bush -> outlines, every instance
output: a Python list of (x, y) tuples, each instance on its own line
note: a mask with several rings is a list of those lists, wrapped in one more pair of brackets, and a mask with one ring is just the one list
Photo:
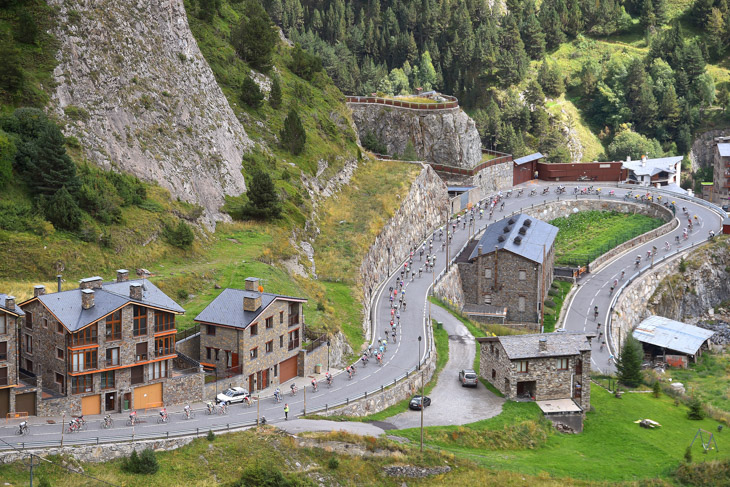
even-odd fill
[(550, 308), (555, 308), (556, 304), (555, 303), (552, 299), (546, 299), (544, 303), (544, 306)]
[(314, 485), (305, 477), (299, 478), (295, 476), (287, 477), (274, 465), (262, 465), (258, 463), (246, 467), (243, 472), (240, 479), (232, 484), (232, 487), (247, 487), (251, 486), (264, 487), (293, 487), (309, 485)]
[(176, 294), (178, 299), (182, 301), (188, 298), (189, 294), (186, 290), (182, 289), (179, 289)]
[(159, 465), (154, 452), (150, 449), (144, 449), (140, 455), (135, 449), (130, 455), (122, 464), (122, 469), (127, 472), (138, 474), (145, 474), (150, 475), (156, 473), (159, 469)]
[(277, 109), (281, 106), (282, 100), (282, 92), (279, 77), (277, 76), (273, 76), (272, 79), (271, 89), (269, 99), (269, 103), (273, 109)]
[(214, 441), (216, 437), (212, 430), (209, 430), (209, 431), (206, 436), (206, 438), (209, 442), (213, 442)]
[(194, 234), (190, 226), (183, 221), (180, 221), (176, 226), (166, 225), (163, 231), (163, 237), (169, 244), (182, 249), (188, 249), (191, 247), (194, 240)]
[(245, 11), (240, 23), (231, 33), (231, 42), (239, 56), (254, 68), (265, 72), (270, 69), (272, 52), (279, 39), (278, 35), (267, 13), (257, 0), (248, 0), (245, 7)]
[(692, 420), (701, 420), (705, 418), (705, 413), (702, 407), (701, 401), (696, 397), (691, 397), (687, 404), (688, 408), (688, 418)]
[(684, 454), (684, 459), (686, 463), (691, 463), (692, 461), (692, 453), (691, 446), (687, 446), (687, 447)]
[(258, 84), (248, 75), (244, 77), (241, 88), (240, 96), (241, 102), (252, 108), (259, 108), (262, 104), (264, 99), (264, 95), (261, 91)]
[(82, 221), (82, 213), (68, 190), (64, 186), (53, 195), (49, 197), (41, 195), (39, 201), (46, 218), (57, 228), (71, 231), (75, 231), (79, 229)]
[(548, 295), (553, 296), (558, 296), (560, 295), (560, 291), (558, 289), (554, 288), (551, 287), (548, 291)]
[(683, 273), (687, 271), (687, 264), (683, 256), (680, 260), (678, 267), (678, 270), (681, 272), (679, 273)]
[(362, 145), (364, 148), (377, 154), (387, 154), (387, 149), (386, 145), (379, 141), (373, 132), (369, 131), (361, 141)]
[(339, 466), (339, 462), (340, 463), (338, 458), (334, 456), (331, 456), (328, 462), (328, 468), (332, 470), (336, 470)]
[(652, 392), (655, 398), (657, 398), (660, 396), (661, 392), (661, 386), (659, 382), (660, 381), (655, 381), (652, 387)]
[(300, 45), (297, 43), (292, 51), (292, 60), (289, 66), (290, 70), (307, 81), (311, 81), (315, 73), (322, 71), (322, 61), (319, 57), (308, 52), (302, 49)]
[(296, 110), (293, 107), (289, 112), (284, 122), (284, 126), (280, 133), (282, 145), (290, 152), (295, 155), (300, 154), (304, 149), (306, 142), (306, 133), (299, 116)]

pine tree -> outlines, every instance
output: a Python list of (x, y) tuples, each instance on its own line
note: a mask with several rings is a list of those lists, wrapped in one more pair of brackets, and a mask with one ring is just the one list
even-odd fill
[(240, 100), (246, 105), (252, 108), (259, 108), (262, 104), (264, 99), (264, 95), (261, 91), (257, 83), (248, 75), (246, 75), (243, 80), (240, 93)]
[(18, 24), (16, 38), (19, 41), (26, 44), (36, 44), (38, 33), (38, 28), (34, 19), (28, 9), (21, 9), (18, 18)]
[(497, 61), (497, 75), (503, 85), (507, 86), (518, 83), (523, 79), (527, 72), (529, 65), (529, 61), (521, 38), (514, 17), (508, 14), (504, 19), (500, 39), (500, 50)]
[(664, 121), (665, 129), (672, 134), (677, 127), (680, 115), (680, 111), (675, 89), (671, 83), (664, 93), (659, 108), (659, 117)]
[(245, 15), (241, 17), (240, 24), (231, 31), (231, 41), (238, 55), (256, 69), (263, 71), (270, 69), (272, 52), (279, 39), (269, 16), (257, 0), (248, 0), (245, 9)]
[(271, 89), (269, 97), (269, 103), (273, 109), (277, 109), (281, 106), (282, 100), (282, 92), (280, 82), (278, 76), (273, 76), (272, 79)]
[(564, 82), (557, 67), (551, 67), (546, 60), (542, 62), (538, 71), (538, 80), (545, 94), (550, 97), (557, 98), (565, 92), (565, 87)]
[(281, 206), (276, 188), (271, 178), (267, 172), (260, 170), (255, 170), (249, 182), (247, 192), (248, 202), (243, 209), (243, 214), (252, 218), (261, 219), (278, 218), (281, 213)]
[(41, 196), (40, 201), (45, 217), (57, 228), (70, 231), (75, 231), (80, 228), (82, 220), (82, 214), (74, 199), (66, 188), (64, 186), (49, 197)]
[(211, 22), (214, 18), (217, 10), (216, 4), (216, 0), (199, 0), (199, 6), (198, 17), (202, 20), (207, 22)]
[(658, 109), (657, 103), (652, 90), (648, 83), (644, 82), (640, 89), (638, 103), (633, 107), (634, 117), (637, 122), (638, 127), (644, 131), (652, 130), (655, 125), (657, 117)]
[(636, 387), (642, 382), (641, 367), (643, 356), (643, 351), (641, 343), (630, 334), (628, 334), (623, 344), (620, 356), (616, 361), (616, 366), (618, 374), (618, 378), (620, 382), (630, 387)]
[(656, 21), (656, 25), (660, 27), (666, 25), (669, 19), (668, 16), (668, 9), (667, 5), (666, 0), (654, 0), (654, 10)]
[(14, 49), (13, 44), (10, 40), (4, 37), (0, 36), (0, 56), (3, 66), (0, 70), (0, 88), (12, 95), (23, 87), (25, 80), (25, 76), (20, 64), (21, 60), (18, 52)]
[(15, 155), (17, 151), (16, 147), (13, 141), (6, 132), (0, 129), (0, 189), (4, 187), (12, 178), (12, 166)]
[(643, 3), (641, 15), (640, 22), (643, 28), (652, 30), (656, 27), (657, 23), (656, 17), (652, 0), (644, 0)]
[(565, 42), (566, 38), (562, 29), (562, 25), (558, 14), (552, 6), (547, 7), (549, 8), (541, 9), (540, 14), (540, 20), (543, 31), (545, 34), (546, 46), (548, 50), (556, 49), (561, 43)]
[(435, 70), (433, 66), (430, 54), (427, 50), (423, 52), (419, 65), (419, 76), (423, 89), (427, 91), (434, 88), (437, 80)]
[(545, 35), (535, 13), (531, 12), (527, 17), (522, 26), (522, 38), (524, 42), (526, 51), (532, 60), (539, 60), (544, 57), (546, 44)]
[(533, 110), (543, 106), (544, 104), (545, 95), (539, 83), (535, 79), (529, 80), (529, 82), (527, 87), (525, 91), (525, 100), (532, 111)]
[(289, 112), (284, 122), (284, 126), (280, 134), (282, 145), (290, 152), (295, 155), (300, 154), (304, 149), (306, 141), (306, 132), (296, 110), (293, 107)]

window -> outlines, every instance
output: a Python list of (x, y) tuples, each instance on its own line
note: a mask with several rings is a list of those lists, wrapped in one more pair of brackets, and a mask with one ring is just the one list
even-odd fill
[(519, 296), (518, 299), (518, 311), (523, 312), (525, 311), (525, 297), (523, 296)]
[(487, 294), (485, 295), (484, 296), (484, 304), (491, 305), (492, 303), (492, 296), (491, 294)]
[(284, 335), (280, 335), (280, 341), (279, 339), (280, 343), (280, 348), (283, 348), (284, 344)]
[(111, 389), (115, 388), (115, 371), (110, 371), (104, 372), (101, 374), (101, 389)]
[(557, 369), (560, 370), (567, 370), (568, 368), (569, 359), (567, 358), (558, 358), (557, 361)]
[(495, 350), (495, 358), (498, 359), (499, 359), (499, 350), (497, 347)]
[(495, 379), (496, 377), (496, 370), (494, 369), (492, 369), (492, 373), (491, 375), (492, 379)]
[(7, 354), (8, 342), (0, 342), (0, 361), (4, 361), (7, 360)]
[(220, 349), (216, 348), (214, 349), (215, 355), (215, 360), (218, 361), (219, 359), (219, 355)]
[(265, 350), (267, 354), (273, 352), (273, 341), (267, 341), (265, 345)]
[(25, 327), (29, 329), (33, 329), (33, 313), (26, 310), (25, 315)]
[(288, 350), (293, 350), (299, 347), (299, 329), (298, 329), (291, 331), (288, 335), (289, 337)]
[(175, 327), (175, 315), (171, 313), (156, 311), (155, 314), (155, 332), (159, 333), (161, 332), (173, 330)]
[(210, 347), (206, 347), (206, 356), (207, 360), (211, 360), (212, 358), (212, 348)]
[(0, 334), (6, 334), (7, 332), (7, 323), (6, 316), (4, 313), (0, 313)]
[(519, 280), (523, 281), (526, 280), (526, 270), (518, 270)]
[(141, 342), (136, 344), (136, 360), (137, 362), (142, 361), (146, 361), (148, 357), (147, 352), (148, 354), (148, 343), (146, 342)]
[(89, 370), (97, 369), (97, 349), (84, 350), (75, 352), (71, 352), (71, 372), (83, 372)]
[(24, 337), (24, 351), (29, 354), (32, 354), (33, 350), (32, 351), (33, 345), (33, 337), (30, 335), (25, 334)]
[(258, 334), (258, 325), (255, 323), (250, 326), (250, 336), (257, 336)]
[(106, 332), (105, 337), (107, 341), (119, 340), (122, 338), (121, 321), (121, 310), (120, 310), (113, 313), (106, 318)]
[(32, 373), (34, 369), (32, 360), (28, 359), (26, 359), (26, 370)]
[(520, 373), (527, 373), (528, 371), (528, 361), (524, 360), (517, 362), (517, 372)]
[(150, 374), (151, 380), (167, 377), (167, 361), (161, 361), (159, 362), (155, 362), (150, 365)]
[(174, 335), (169, 335), (162, 337), (155, 339), (155, 346), (156, 356), (159, 357), (173, 354), (175, 351), (175, 346)]
[(59, 373), (55, 373), (55, 383), (58, 384), (63, 388), (64, 381), (64, 377), (63, 375)]
[(232, 368), (232, 355), (231, 351), (227, 350), (224, 350), (225, 355), (225, 359), (226, 367), (230, 368), (231, 366)]
[(216, 327), (212, 325), (206, 325), (206, 334), (210, 336), (215, 336), (216, 334)]
[(147, 334), (147, 309), (141, 306), (133, 305), (133, 332), (134, 336), (139, 336)]
[(282, 311), (280, 311), (279, 316), (279, 322), (281, 325), (284, 321), (284, 312)]
[(120, 365), (120, 349), (117, 347), (111, 348), (106, 349), (106, 365), (107, 367)]
[(275, 364), (273, 369), (273, 373), (274, 377), (278, 377), (278, 364)]
[(8, 384), (8, 375), (7, 373), (8, 369), (7, 367), (3, 367), (1, 368), (0, 369), (0, 386), (7, 386)]
[(61, 348), (56, 347), (56, 355), (57, 359), (63, 360), (64, 358), (64, 350)]
[(56, 332), (59, 334), (63, 334), (64, 330), (63, 325), (59, 322), (57, 322), (56, 325)]
[(485, 278), (490, 279), (492, 278), (492, 269), (490, 268), (486, 268), (485, 271)]
[(48, 327), (48, 320), (47, 318), (43, 318), (43, 327), (47, 329)]
[(250, 359), (253, 360), (257, 358), (258, 356), (258, 347), (256, 347), (250, 350)]
[(93, 379), (92, 374), (89, 374), (81, 376), (71, 378), (72, 382), (72, 394), (78, 394), (82, 393), (93, 392)]
[(273, 316), (271, 317), (266, 318), (265, 323), (266, 329), (272, 329), (273, 327)]
[(97, 343), (98, 339), (97, 335), (98, 331), (97, 324), (93, 324), (76, 333), (73, 333), (71, 337), (71, 345), (74, 346), (93, 344)]
[(141, 366), (136, 366), (131, 368), (131, 384), (139, 384), (144, 382), (144, 365), (139, 365)]
[(299, 324), (299, 303), (289, 303), (289, 326), (293, 326)]

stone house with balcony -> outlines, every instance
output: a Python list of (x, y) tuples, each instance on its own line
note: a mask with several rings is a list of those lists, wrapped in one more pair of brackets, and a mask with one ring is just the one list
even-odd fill
[(557, 227), (523, 214), (518, 214), (499, 221), (488, 226), (479, 240), (470, 242), (456, 259), (460, 276), (464, 303), (462, 312), (477, 320), (484, 321), (526, 324), (539, 331), (542, 320), (542, 307), (553, 278), (554, 252), (554, 241), (558, 231)]
[(511, 400), (535, 400), (548, 418), (554, 421), (556, 417), (564, 417), (560, 421), (568, 424), (576, 430), (580, 429), (577, 422), (572, 422), (578, 415), (582, 418), (590, 406), (590, 385), (591, 339), (595, 336), (574, 332), (533, 334), (477, 338), (480, 348), (480, 375)]
[(712, 202), (719, 204), (724, 206), (730, 204), (730, 137), (720, 137), (715, 139), (715, 144), (713, 168), (713, 189)]
[(245, 280), (245, 290), (225, 288), (194, 320), (200, 324), (200, 363), (208, 369), (213, 369), (217, 375), (228, 377), (227, 383), (242, 386), (252, 392), (278, 385), (301, 374), (298, 358), (304, 336), (303, 304), (307, 299), (263, 292), (259, 279), (251, 277)]
[(29, 413), (35, 411), (35, 395), (24, 390), (26, 385), (20, 378), (17, 361), (17, 351), (18, 325), (24, 315), (22, 309), (16, 304), (15, 297), (0, 293), (0, 418), (6, 418), (10, 414), (21, 412)]
[(173, 361), (177, 356), (175, 349), (175, 316), (184, 313), (183, 308), (146, 279), (129, 280), (128, 270), (118, 270), (116, 281), (104, 282), (101, 277), (82, 279), (78, 289), (48, 294), (43, 286), (35, 286), (34, 297), (20, 304), (25, 316), (24, 324), (20, 328), (20, 368), (39, 378), (44, 386), (39, 415), (57, 415), (64, 411), (74, 414), (96, 414), (132, 409), (141, 409), (196, 400), (202, 397), (203, 376), (197, 368), (190, 376), (178, 377), (173, 370)]

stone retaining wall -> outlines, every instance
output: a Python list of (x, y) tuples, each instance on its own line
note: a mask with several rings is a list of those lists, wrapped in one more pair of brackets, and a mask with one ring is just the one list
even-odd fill
[(579, 211), (614, 211), (622, 213), (642, 214), (654, 218), (659, 218), (669, 222), (673, 217), (672, 212), (661, 205), (655, 204), (641, 204), (615, 199), (608, 198), (598, 199), (576, 199), (569, 196), (564, 200), (541, 203), (536, 199), (537, 204), (530, 208), (524, 208), (521, 212), (543, 221), (548, 222), (560, 217), (566, 217), (572, 215), (575, 208)]
[(363, 260), (360, 269), (364, 326), (368, 341), (371, 337), (371, 311), (372, 298), (379, 284), (387, 279), (389, 272), (396, 270), (409, 254), (411, 248), (420, 242), (445, 220), (449, 202), (447, 187), (431, 167), (425, 164), (421, 172), (414, 181), (408, 194), (398, 210), (383, 228)]
[(22, 452), (10, 451), (0, 453), (0, 464), (7, 464), (20, 461), (27, 461), (29, 453), (42, 457), (46, 457), (51, 455), (70, 456), (81, 462), (99, 463), (129, 456), (133, 450), (140, 452), (146, 449), (150, 448), (156, 451), (165, 451), (174, 450), (192, 442), (195, 438), (189, 437), (177, 438), (103, 444), (104, 445), (76, 446), (71, 446), (33, 450), (23, 450)]
[(458, 265), (452, 265), (448, 272), (434, 285), (434, 295), (445, 302), (449, 303), (454, 309), (462, 310), (464, 303), (464, 298), (463, 289), (459, 267)]
[(348, 405), (342, 406), (323, 412), (316, 413), (325, 416), (340, 415), (360, 417), (376, 413), (396, 404), (401, 401), (408, 398), (419, 392), (422, 385), (422, 379), (424, 385), (430, 381), (434, 373), (436, 366), (436, 351), (434, 349), (429, 357), (422, 366), (422, 373), (417, 371), (413, 373), (406, 379), (389, 388), (384, 388), (382, 392), (378, 392), (368, 395), (367, 397), (352, 401)]
[(486, 197), (491, 193), (501, 190), (513, 188), (513, 163), (510, 159), (510, 161), (497, 164), (484, 168), (472, 177), (472, 185), (477, 186), (481, 189), (482, 197)]
[(176, 342), (175, 349), (180, 352), (189, 357), (197, 361), (201, 360), (200, 359), (200, 332), (183, 340)]

